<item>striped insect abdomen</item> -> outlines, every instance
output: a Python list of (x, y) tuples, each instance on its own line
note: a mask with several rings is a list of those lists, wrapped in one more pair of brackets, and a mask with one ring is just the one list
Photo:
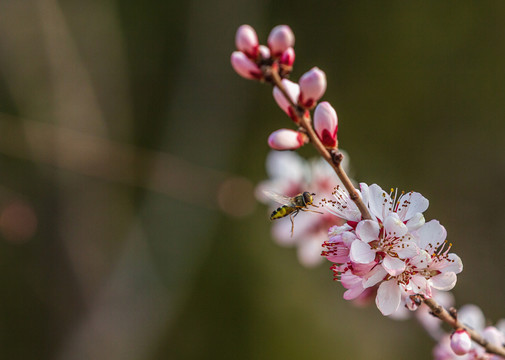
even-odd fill
[(272, 212), (270, 219), (272, 220), (285, 217), (286, 216), (290, 214), (296, 210), (295, 208), (285, 205), (283, 205)]

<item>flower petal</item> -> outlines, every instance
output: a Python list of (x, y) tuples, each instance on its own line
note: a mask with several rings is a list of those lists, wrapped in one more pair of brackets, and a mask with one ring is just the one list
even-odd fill
[(427, 209), (429, 205), (429, 201), (423, 196), (419, 193), (415, 192), (411, 192), (406, 194), (405, 194), (399, 199), (397, 212), (402, 220), (406, 221), (410, 219), (417, 213), (423, 213)]
[(369, 188), (369, 208), (371, 213), (383, 222), (385, 216), (389, 211), (384, 210), (390, 206), (391, 200), (390, 195), (384, 191), (376, 184), (372, 184)]
[(386, 233), (386, 236), (391, 236), (400, 237), (404, 235), (408, 232), (408, 228), (407, 227), (400, 219), (397, 213), (390, 213), (386, 218), (384, 221), (384, 225)]
[(387, 274), (387, 273), (383, 266), (375, 266), (368, 274), (363, 277), (363, 287), (366, 288), (370, 287), (375, 285), (384, 279)]
[(455, 285), (457, 280), (457, 275), (453, 272), (449, 272), (445, 273), (442, 273), (431, 278), (430, 282), (433, 288), (440, 290), (447, 291), (452, 289)]
[(425, 224), (425, 219), (423, 214), (421, 213), (416, 213), (407, 221), (406, 225), (409, 231), (411, 232), (418, 229)]
[(356, 228), (356, 233), (361, 240), (367, 243), (371, 242), (372, 241), (377, 240), (380, 232), (380, 228), (379, 224), (375, 221), (369, 220), (364, 220), (360, 222), (359, 222)]
[(351, 261), (358, 263), (365, 264), (372, 262), (375, 258), (375, 251), (366, 243), (360, 240), (355, 240), (352, 244), (350, 250), (350, 257)]
[(436, 220), (431, 220), (431, 221), (422, 226), (417, 232), (418, 236), (418, 244), (421, 249), (428, 251), (428, 253), (433, 254), (436, 249), (446, 240), (447, 233), (444, 227)]
[(417, 294), (422, 294), (428, 297), (432, 297), (431, 290), (431, 289), (428, 282), (424, 276), (420, 275), (415, 275), (411, 277), (410, 286), (413, 292)]
[(485, 325), (486, 320), (484, 315), (482, 311), (478, 306), (472, 304), (468, 304), (462, 306), (458, 311), (458, 319), (464, 324), (472, 328), (478, 332), (481, 332)]
[(401, 291), (399, 286), (394, 279), (381, 283), (377, 291), (376, 301), (376, 305), (383, 315), (387, 316), (395, 312), (398, 308), (400, 304), (401, 300)]
[(383, 266), (386, 271), (392, 276), (396, 276), (400, 274), (404, 271), (406, 266), (404, 261), (398, 258), (392, 257), (388, 255), (386, 255), (382, 263)]
[(397, 254), (399, 258), (404, 259), (411, 258), (415, 256), (419, 253), (419, 248), (418, 248), (416, 243), (409, 237), (410, 238), (407, 238), (396, 246), (395, 246), (394, 250)]

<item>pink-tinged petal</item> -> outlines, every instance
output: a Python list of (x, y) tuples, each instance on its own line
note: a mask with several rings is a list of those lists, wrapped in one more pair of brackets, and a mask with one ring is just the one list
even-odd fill
[(397, 254), (399, 258), (404, 259), (412, 258), (419, 254), (419, 248), (418, 248), (416, 243), (408, 237), (406, 237), (406, 239), (400, 243), (396, 246), (395, 246), (394, 250)]
[(238, 51), (234, 51), (231, 56), (231, 62), (232, 66), (237, 73), (241, 76), (247, 79), (259, 79), (262, 77), (262, 73), (259, 67), (252, 61), (242, 52)]
[(444, 227), (436, 220), (431, 220), (431, 221), (422, 226), (417, 232), (418, 238), (418, 244), (420, 248), (425, 250), (432, 254), (439, 246), (443, 244), (446, 238), (447, 233)]
[(245, 53), (249, 58), (256, 59), (258, 52), (259, 48), (259, 44), (257, 35), (255, 31), (251, 26), (247, 25), (243, 25), (238, 28), (235, 39), (235, 42), (237, 49)]
[(293, 66), (295, 59), (295, 52), (293, 48), (291, 47), (289, 47), (283, 52), (279, 60), (280, 64), (287, 66)]
[(351, 261), (352, 267), (352, 274), (359, 276), (360, 278), (365, 276), (378, 264), (377, 260), (373, 260), (372, 262), (364, 264), (359, 263)]
[(455, 253), (451, 253), (445, 258), (437, 259), (433, 261), (430, 265), (430, 270), (437, 270), (443, 273), (449, 272), (453, 272), (456, 274), (460, 273), (463, 269), (463, 265), (461, 260), (458, 255), (454, 254)]
[(389, 213), (388, 209), (390, 208), (391, 204), (391, 199), (389, 194), (384, 191), (376, 184), (372, 184), (369, 188), (369, 208), (371, 213), (383, 222), (387, 213)]
[(411, 278), (409, 286), (414, 293), (417, 294), (422, 294), (428, 297), (432, 297), (431, 289), (428, 282), (424, 276), (420, 275), (415, 275), (411, 277)]
[(358, 287), (351, 288), (346, 291), (343, 295), (343, 298), (346, 300), (351, 300), (355, 299), (363, 293), (364, 289), (364, 288), (360, 286), (356, 286)]
[(332, 226), (328, 231), (328, 236), (331, 238), (333, 236), (339, 235), (349, 231), (353, 230), (351, 226), (347, 224), (345, 224), (341, 226), (334, 225), (336, 226)]
[(482, 311), (478, 306), (472, 304), (468, 304), (462, 306), (458, 311), (458, 320), (462, 322), (463, 324), (472, 328), (478, 332), (481, 332), (484, 328), (486, 320), (484, 315)]
[(298, 99), (298, 103), (304, 107), (311, 108), (316, 105), (317, 101), (322, 97), (326, 89), (327, 84), (326, 80), (326, 76), (324, 72), (318, 68), (316, 66), (301, 76), (299, 81), (300, 87), (300, 95)]
[(271, 55), (270, 50), (267, 46), (261, 45), (259, 47), (259, 52), (261, 56), (262, 59), (270, 59)]
[(401, 237), (407, 233), (408, 229), (406, 225), (402, 222), (396, 213), (392, 213), (388, 215), (384, 221), (384, 225), (387, 237)]
[(417, 213), (423, 213), (427, 209), (429, 205), (429, 201), (423, 196), (419, 193), (415, 192), (409, 192), (401, 197), (398, 202), (398, 207), (397, 211), (400, 217), (403, 221), (407, 221), (413, 217)]
[(472, 346), (472, 342), (470, 337), (467, 331), (463, 329), (457, 329), (451, 336), (450, 346), (456, 355), (463, 355), (467, 354), (470, 350)]
[(447, 291), (452, 289), (455, 285), (457, 281), (457, 277), (455, 273), (451, 272), (447, 272), (449, 273), (442, 273), (431, 278), (430, 282), (433, 288), (440, 290)]
[(395, 312), (398, 308), (400, 304), (401, 300), (401, 291), (399, 286), (394, 279), (392, 280), (386, 281), (381, 284), (378, 289), (376, 299), (376, 305), (383, 315), (387, 316)]
[(363, 277), (363, 286), (364, 288), (368, 288), (374, 286), (385, 278), (387, 274), (386, 270), (381, 266), (375, 266), (370, 272)]
[(410, 232), (411, 232), (418, 229), (424, 225), (425, 223), (425, 219), (422, 213), (416, 213), (407, 221), (406, 225), (409, 231)]
[(350, 254), (349, 254), (351, 261), (362, 264), (367, 264), (371, 262), (375, 259), (375, 251), (366, 243), (360, 240), (356, 240), (351, 244)]
[(305, 144), (305, 139), (303, 134), (293, 130), (289, 129), (280, 129), (275, 131), (270, 135), (268, 139), (268, 143), (271, 148), (275, 150), (293, 150), (298, 148)]
[(386, 271), (392, 276), (396, 276), (400, 274), (404, 271), (406, 266), (404, 261), (403, 260), (386, 255), (382, 263), (383, 266)]
[(347, 272), (341, 275), (341, 279), (340, 281), (343, 287), (347, 289), (358, 287), (362, 284), (362, 279), (359, 277), (351, 273)]
[[(273, 89), (273, 96), (280, 108), (294, 120), (295, 113), (289, 102), (279, 88), (275, 87)], [(296, 100), (298, 97), (300, 90), (298, 84), (297, 84), (286, 79), (282, 79), (282, 83), (292, 102), (296, 104)]]
[(277, 57), (281, 55), (287, 48), (294, 46), (295, 39), (292, 31), (289, 26), (285, 25), (279, 25), (274, 27), (270, 33), (267, 42), (273, 56)]
[(375, 221), (369, 220), (364, 220), (360, 222), (359, 222), (356, 228), (356, 233), (359, 238), (363, 241), (367, 243), (371, 242), (372, 241), (377, 240), (380, 232), (380, 228), (379, 224)]
[[(335, 111), (331, 105), (327, 102), (321, 102), (316, 108), (314, 114), (314, 128), (319, 138), (323, 144), (327, 147), (335, 147), (337, 143), (337, 138), (338, 122), (337, 115)], [(301, 87), (301, 82), (300, 87), (301, 91), (303, 91)]]
[(418, 254), (410, 259), (410, 265), (415, 268), (422, 269), (423, 269), (427, 268), (431, 261), (431, 256), (424, 250), (420, 249)]

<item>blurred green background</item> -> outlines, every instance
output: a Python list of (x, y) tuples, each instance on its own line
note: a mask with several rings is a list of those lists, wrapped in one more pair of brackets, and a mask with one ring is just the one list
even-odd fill
[[(310, 270), (298, 265), (294, 249), (279, 248), (271, 239), (266, 206), (257, 206), (252, 194), (254, 184), (265, 178), (266, 137), (275, 129), (290, 126), (290, 121), (274, 104), (269, 86), (242, 79), (229, 66), (236, 28), (245, 22), (255, 27), (263, 43), (273, 25), (289, 24), (296, 34), (294, 80), (314, 65), (326, 71), (329, 85), (325, 97), (339, 113), (339, 143), (350, 155), (354, 177), (359, 181), (421, 192), (432, 202), (425, 217), (440, 219), (465, 266), (454, 292), (458, 305), (478, 303), (492, 322), (504, 317), (505, 236), (505, 2), (484, 1), (223, 1), (1, 0), (0, 7), (0, 183), (0, 355), (1, 359), (429, 359), (433, 342), (414, 321), (397, 322), (382, 316), (374, 306), (362, 310), (341, 299), (342, 287), (332, 281), (328, 263)], [(316, 155), (309, 147), (301, 152), (305, 156)]]

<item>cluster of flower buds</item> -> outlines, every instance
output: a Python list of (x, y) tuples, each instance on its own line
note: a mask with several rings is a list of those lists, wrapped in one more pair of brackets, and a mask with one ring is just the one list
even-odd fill
[[(326, 91), (327, 82), (325, 73), (317, 67), (312, 68), (301, 76), (298, 83), (293, 82), (287, 79), (291, 71), (296, 56), (293, 48), (295, 40), (292, 30), (286, 25), (280, 25), (273, 28), (268, 37), (267, 46), (260, 45), (255, 31), (250, 25), (242, 25), (237, 30), (235, 42), (238, 51), (233, 52), (231, 56), (231, 63), (236, 72), (244, 78), (271, 82), (275, 84), (273, 73), (277, 75), (281, 82), (273, 90), (273, 96), (279, 107), (298, 125), (303, 117), (310, 119), (310, 110), (315, 108), (313, 127), (322, 144), (331, 150), (338, 147), (337, 139), (338, 121), (336, 112), (328, 102), (318, 103)], [(303, 128), (297, 130), (281, 129), (275, 131), (269, 136), (268, 143), (271, 148), (277, 150), (293, 150), (299, 148), (309, 141)]]
[(344, 294), (344, 299), (351, 300), (359, 298), (363, 294), (376, 296), (376, 306), (385, 315), (392, 315), (404, 307), (414, 311), (419, 305), (415, 295), (432, 298), (434, 289), (445, 291), (451, 290), (456, 284), (457, 274), (462, 271), (463, 266), (460, 258), (455, 254), (449, 252), (451, 245), (446, 242), (446, 229), (435, 220), (425, 223), (423, 213), (428, 207), (429, 201), (419, 193), (413, 192), (399, 194), (393, 190), (388, 194), (375, 184), (370, 186), (360, 183), (361, 196), (373, 219), (363, 219), (359, 210), (346, 191), (338, 188), (334, 192), (335, 200), (325, 200), (327, 210), (348, 222), (342, 226), (335, 226), (329, 229), (329, 241), (325, 242), (322, 255), (335, 264), (331, 266), (336, 278), (347, 290)]

